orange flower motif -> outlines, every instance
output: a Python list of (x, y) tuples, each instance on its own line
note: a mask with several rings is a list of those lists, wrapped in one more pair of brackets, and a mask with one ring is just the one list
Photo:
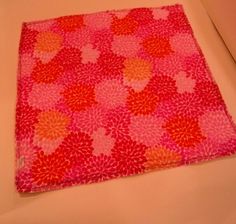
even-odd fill
[(80, 111), (84, 110), (88, 107), (93, 106), (91, 105), (95, 104), (95, 98), (94, 89), (91, 87), (87, 85), (81, 85), (77, 84), (79, 85), (74, 85), (70, 86), (65, 90), (63, 94), (65, 99), (65, 101), (69, 108), (73, 111)]
[(158, 169), (167, 168), (180, 165), (181, 160), (181, 156), (177, 153), (168, 149), (167, 149), (164, 147), (153, 147), (155, 148), (151, 148), (147, 149), (145, 155), (147, 160), (145, 164), (144, 165), (146, 170)]
[(172, 138), (176, 143), (177, 144), (182, 147), (193, 147), (204, 139), (204, 137), (201, 132), (200, 128), (196, 119), (180, 116), (177, 115), (169, 120), (166, 124), (165, 127), (168, 132)]
[(62, 41), (62, 37), (59, 34), (47, 31), (48, 32), (42, 32), (38, 34), (36, 38), (35, 49), (39, 51), (50, 52), (57, 51), (61, 46)]
[(73, 31), (83, 26), (84, 25), (83, 22), (83, 16), (79, 15), (75, 16), (67, 16), (58, 18), (57, 21), (60, 28), (66, 32), (68, 32)]
[(38, 34), (36, 38), (35, 49), (39, 51), (48, 52), (52, 52), (56, 51), (60, 48), (62, 41), (62, 37), (60, 35), (53, 32), (46, 31), (48, 32), (42, 32)]
[(51, 140), (54, 140), (59, 138), (64, 137), (68, 134), (67, 126), (68, 126), (70, 120), (69, 119), (66, 115), (60, 112), (56, 111), (44, 111), (46, 112), (41, 112), (38, 117), (38, 122), (35, 126), (35, 132), (39, 137), (44, 138)]
[(51, 83), (55, 81), (61, 75), (63, 71), (63, 67), (58, 63), (55, 61), (53, 60), (48, 63), (44, 64), (41, 62), (39, 60), (33, 70), (32, 74), (32, 78), (38, 83)]
[(135, 115), (140, 115), (149, 114), (153, 112), (156, 109), (158, 101), (158, 96), (151, 92), (146, 90), (144, 90), (140, 92), (135, 92), (132, 90), (131, 90), (129, 95), (127, 98), (127, 106), (131, 112)]
[(149, 79), (151, 75), (151, 71), (152, 67), (150, 63), (150, 62), (140, 58), (129, 58), (125, 60), (124, 65), (125, 67), (123, 73), (124, 71), (124, 75), (129, 81), (134, 80), (142, 80)]
[(64, 159), (64, 154), (57, 150), (49, 155), (45, 155), (43, 151), (39, 151), (37, 155), (37, 158), (33, 163), (31, 170), (33, 180), (38, 186), (53, 185), (60, 183), (63, 178), (65, 174), (71, 166), (70, 161), (65, 158)]
[(151, 36), (144, 40), (142, 44), (147, 53), (149, 53), (151, 56), (160, 58), (165, 56), (171, 53), (172, 51), (171, 46), (168, 39), (156, 36)]
[(126, 16), (126, 17), (118, 19), (119, 18), (114, 18), (111, 25), (111, 29), (115, 35), (126, 35), (133, 34), (136, 30), (138, 27), (138, 22), (133, 19), (133, 18)]

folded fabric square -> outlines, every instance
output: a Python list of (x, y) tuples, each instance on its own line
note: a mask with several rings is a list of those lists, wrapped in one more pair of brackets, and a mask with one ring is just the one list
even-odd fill
[(228, 113), (218, 87), (212, 77), (203, 55), (194, 37), (193, 32), (181, 5), (175, 5), (156, 8), (137, 8), (126, 10), (100, 12), (91, 14), (68, 16), (42, 21), (23, 23), (19, 52), (18, 89), (16, 112), (16, 164), (16, 184), (18, 192), (38, 192), (63, 188), (68, 186), (98, 182), (110, 179), (209, 160), (234, 154), (236, 150), (236, 127)]

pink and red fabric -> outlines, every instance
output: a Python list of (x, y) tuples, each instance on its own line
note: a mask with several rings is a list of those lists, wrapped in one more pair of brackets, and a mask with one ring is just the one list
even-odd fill
[(43, 21), (23, 23), (19, 53), (18, 96), (16, 111), (16, 137), (17, 145), (16, 158), (17, 162), (16, 185), (19, 192), (38, 192), (62, 188), (73, 185), (91, 183), (126, 176), (213, 159), (236, 153), (236, 129), (227, 110), (217, 86), (213, 79), (187, 19), (181, 5), (156, 8), (141, 8), (62, 17)]

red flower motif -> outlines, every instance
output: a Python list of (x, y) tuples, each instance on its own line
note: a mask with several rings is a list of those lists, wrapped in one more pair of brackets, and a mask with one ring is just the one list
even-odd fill
[(16, 174), (15, 181), (16, 187), (18, 191), (23, 193), (24, 192), (31, 192), (32, 190), (32, 177), (30, 172), (20, 171), (19, 170)]
[[(181, 6), (176, 6), (174, 7), (169, 7), (169, 14), (168, 18), (169, 20), (173, 25), (175, 29), (175, 30), (183, 32), (191, 32), (191, 28), (188, 21), (186, 16), (185, 15)], [(168, 7), (167, 8), (168, 10)]]
[(32, 176), (33, 181), (39, 186), (45, 186), (49, 185), (51, 186), (56, 185), (62, 182), (62, 180), (66, 172), (71, 168), (71, 164), (69, 160), (68, 159), (64, 157), (64, 155), (60, 150), (56, 150), (56, 151), (48, 155), (45, 155), (43, 151), (39, 151), (37, 157), (37, 158), (33, 163), (31, 170)]
[(104, 53), (105, 52), (111, 52), (111, 44), (113, 39), (113, 35), (111, 31), (109, 30), (97, 30), (99, 31), (95, 31), (91, 38), (92, 38), (92, 43), (95, 49), (97, 49)]
[(160, 35), (160, 33), (162, 37), (164, 37), (168, 38), (176, 33), (176, 31), (173, 26), (174, 26), (169, 20), (159, 19), (157, 20), (152, 20), (148, 23), (144, 25), (139, 27), (137, 31), (137, 35), (142, 38), (151, 37), (149, 36), (156, 35)]
[(122, 71), (124, 67), (124, 62), (125, 58), (112, 53), (107, 53), (100, 55), (100, 57), (98, 59), (98, 64), (101, 66), (102, 72), (104, 75), (110, 78), (113, 78), (122, 77)]
[(76, 70), (76, 73), (77, 81), (81, 83), (93, 86), (94, 85), (100, 82), (103, 76), (103, 73), (101, 68), (99, 64), (95, 63), (88, 63), (84, 64), (80, 64)]
[(155, 36), (151, 36), (144, 39), (144, 40), (142, 44), (147, 53), (149, 53), (151, 56), (159, 58), (162, 58), (171, 53), (172, 53), (171, 45), (170, 44), (168, 39), (166, 38)]
[(159, 100), (158, 96), (152, 92), (148, 90), (144, 90), (140, 92), (135, 92), (132, 90), (131, 90), (129, 95), (127, 98), (127, 106), (130, 111), (135, 115), (140, 115), (149, 114), (155, 111), (157, 104)]
[(117, 108), (108, 112), (107, 115), (105, 123), (105, 127), (107, 132), (107, 134), (111, 134), (112, 137), (119, 139), (123, 139), (129, 135), (130, 114), (127, 110), (128, 109), (124, 108), (120, 107), (122, 108)]
[(91, 105), (95, 104), (95, 98), (94, 89), (91, 87), (87, 85), (81, 85), (77, 84), (79, 85), (73, 85), (68, 87), (63, 93), (64, 99), (65, 97), (65, 101), (69, 108), (73, 111), (80, 111), (84, 110), (88, 107), (93, 106)]
[(37, 121), (37, 117), (40, 111), (33, 108), (27, 105), (18, 105), (16, 109), (16, 138), (19, 139), (28, 138), (32, 136), (34, 132), (34, 126)]
[(163, 76), (155, 75), (149, 82), (146, 88), (148, 90), (154, 93), (158, 96), (160, 100), (164, 100), (171, 99), (176, 93), (177, 95), (177, 88), (175, 84), (175, 82), (171, 77), (162, 75)]
[(119, 165), (118, 166), (119, 172), (120, 174), (125, 176), (140, 173), (144, 171), (144, 163), (146, 162), (145, 151), (147, 147), (141, 144), (135, 143), (137, 142), (130, 140), (132, 139), (124, 139), (126, 140), (121, 140), (116, 142), (114, 147), (112, 150), (112, 155), (117, 161)]
[(145, 8), (138, 8), (134, 9), (131, 9), (128, 15), (137, 21), (139, 25), (145, 25), (153, 20), (153, 15), (151, 9)]
[(118, 164), (116, 160), (113, 157), (102, 154), (101, 155), (88, 157), (84, 163), (77, 167), (76, 173), (77, 172), (76, 176), (78, 180), (78, 182), (83, 184), (85, 183), (89, 183), (98, 182), (118, 177), (119, 175)]
[(34, 45), (36, 41), (36, 37), (38, 33), (38, 31), (29, 29), (26, 24), (24, 24), (22, 30), (21, 38), (20, 43), (20, 49), (19, 47), (20, 54), (27, 53), (32, 53), (34, 49)]
[(204, 113), (204, 107), (202, 104), (202, 100), (197, 94), (193, 93), (183, 93), (181, 94), (177, 94), (168, 101), (166, 101), (162, 104), (159, 104), (159, 105), (156, 111), (157, 116), (169, 117), (177, 114), (196, 118)]
[(31, 92), (33, 84), (33, 80), (29, 77), (23, 77), (17, 80), (17, 100), (21, 103), (26, 103), (28, 100), (29, 93)]
[(182, 147), (193, 147), (200, 142), (205, 138), (202, 134), (200, 128), (196, 119), (180, 116), (175, 116), (168, 121), (165, 126), (164, 126), (172, 138), (176, 143), (177, 144)]
[(79, 49), (70, 47), (72, 48), (62, 48), (59, 52), (55, 57), (53, 60), (57, 62), (66, 70), (73, 70), (78, 67), (78, 66), (81, 62), (81, 51)]
[(111, 29), (115, 35), (127, 35), (132, 34), (137, 30), (138, 26), (138, 22), (134, 19), (131, 17), (127, 16), (123, 18), (114, 18), (111, 25)]
[(183, 62), (184, 68), (184, 70), (193, 78), (198, 81), (209, 81), (209, 72), (207, 67), (203, 56), (202, 55), (194, 54), (190, 56), (189, 56), (184, 59), (184, 64)]
[(230, 139), (227, 143), (223, 144), (224, 143), (220, 144), (219, 150), (220, 148), (219, 152), (219, 156), (231, 155), (235, 153), (236, 153), (236, 140), (235, 138), (231, 138), (233, 139)]
[(224, 102), (220, 93), (218, 86), (214, 83), (210, 81), (206, 82), (200, 82), (196, 84), (195, 89), (196, 93), (202, 100), (202, 105), (203, 105), (212, 109), (213, 108), (218, 108), (221, 106), (225, 107), (224, 106)]
[(40, 61), (39, 60), (33, 70), (32, 74), (32, 78), (35, 82), (40, 83), (51, 83), (57, 80), (58, 77), (62, 74), (63, 70), (63, 68), (60, 63), (53, 60), (51, 60), (51, 61), (45, 64)]
[(81, 162), (82, 161), (83, 161), (88, 157), (92, 155), (93, 148), (92, 147), (92, 140), (89, 135), (81, 132), (75, 132), (77, 133), (72, 133), (67, 136), (60, 145), (57, 150), (61, 152), (60, 153), (64, 155), (64, 158), (68, 159), (72, 164), (76, 164)]
[(74, 31), (79, 28), (83, 26), (83, 16), (81, 15), (78, 15), (74, 16), (66, 16), (58, 18), (57, 21), (58, 25), (63, 31), (68, 32)]

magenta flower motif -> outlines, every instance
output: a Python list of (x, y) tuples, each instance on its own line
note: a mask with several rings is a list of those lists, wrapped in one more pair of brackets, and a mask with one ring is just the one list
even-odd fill
[(117, 139), (123, 139), (128, 137), (129, 135), (130, 114), (130, 112), (124, 107), (119, 107), (115, 109), (108, 111), (106, 116), (105, 118), (104, 127), (106, 128), (107, 132), (107, 134), (109, 134), (113, 137)]
[(106, 110), (103, 108), (97, 106), (89, 108), (85, 111), (80, 112), (76, 113), (73, 114), (71, 126), (71, 130), (75, 131), (79, 130), (83, 130), (85, 132), (89, 134), (91, 134), (99, 128), (104, 126), (105, 124), (106, 114)]

